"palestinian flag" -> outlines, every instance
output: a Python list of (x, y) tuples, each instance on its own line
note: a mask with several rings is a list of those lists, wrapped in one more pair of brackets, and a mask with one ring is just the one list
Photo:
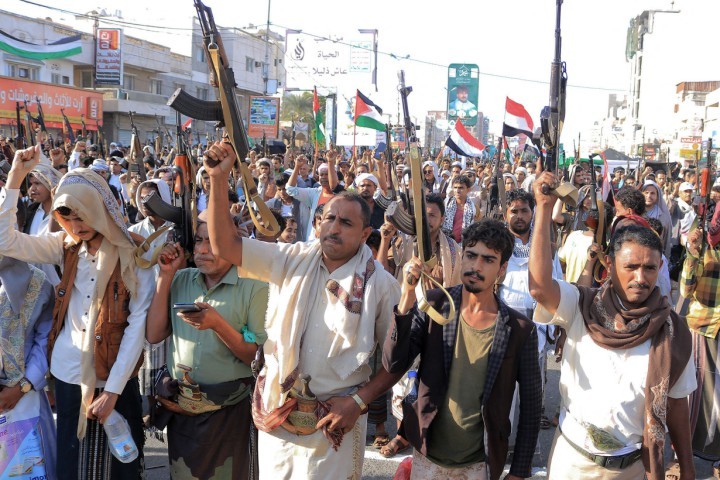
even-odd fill
[(373, 129), (385, 132), (385, 125), (382, 118), (382, 109), (376, 105), (367, 97), (357, 90), (354, 121), (355, 125)]
[(0, 31), (0, 50), (4, 51), (16, 56), (29, 59), (39, 60), (43, 60), (64, 58), (76, 55), (82, 53), (81, 40), (81, 35), (77, 35), (66, 37), (46, 45), (40, 45), (24, 41), (12, 36), (1, 30)]
[(523, 133), (532, 139), (534, 125), (531, 117), (524, 106), (506, 97), (506, 108), (504, 121), (502, 135), (506, 137), (513, 137)]
[(455, 127), (450, 136), (446, 141), (445, 145), (458, 154), (467, 157), (480, 157), (483, 153), (485, 146), (468, 132), (459, 120), (455, 123)]
[(318, 145), (324, 146), (326, 142), (324, 120), (322, 112), (320, 109), (320, 106), (316, 88), (313, 88), (313, 112), (315, 123), (315, 140)]

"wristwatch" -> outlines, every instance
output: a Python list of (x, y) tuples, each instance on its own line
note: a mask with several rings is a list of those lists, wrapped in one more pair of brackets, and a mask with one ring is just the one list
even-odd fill
[(361, 414), (363, 414), (367, 412), (368, 411), (368, 407), (357, 393), (356, 393), (351, 396), (353, 400), (357, 403), (361, 410)]
[(29, 392), (33, 389), (33, 386), (31, 382), (25, 377), (23, 377), (20, 381), (19, 383), (20, 389), (23, 394), (25, 394)]

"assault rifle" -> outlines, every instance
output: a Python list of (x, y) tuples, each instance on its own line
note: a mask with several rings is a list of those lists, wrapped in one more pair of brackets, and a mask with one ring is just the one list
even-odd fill
[(38, 111), (38, 115), (32, 120), (40, 126), (40, 131), (46, 135), (44, 136), (49, 136), (44, 120), (44, 116), (42, 106), (38, 97), (36, 95), (36, 100)]
[(24, 149), (28, 147), (26, 138), (25, 127), (22, 121), (20, 112), (24, 107), (19, 103), (21, 102), (16, 102), (16, 117), (17, 133), (15, 145), (15, 149)]
[[(389, 206), (398, 199), (398, 193), (397, 191), (398, 181), (396, 177), (395, 167), (395, 163), (390, 145), (390, 125), (386, 124), (385, 128), (386, 134), (386, 148), (385, 152), (386, 160), (386, 175), (388, 186), (388, 195), (379, 195), (375, 200), (386, 212)], [(410, 217), (405, 215), (402, 223), (406, 226), (400, 230), (406, 233), (405, 229), (409, 229), (414, 233), (414, 227)], [(399, 211), (401, 215), (405, 212), (401, 210)]]
[(33, 124), (35, 120), (33, 116), (31, 115), (27, 101), (24, 101), (25, 119), (25, 123), (26, 143), (25, 141), (27, 147), (36, 145), (35, 128), (34, 130)]
[(103, 129), (99, 124), (99, 120), (95, 119), (96, 123), (97, 132), (99, 148), (100, 148), (100, 153), (104, 159), (108, 153), (107, 146), (104, 136)]
[[(606, 252), (606, 219), (607, 221), (605, 206), (602, 200), (598, 200), (597, 195), (597, 183), (596, 172), (594, 166), (594, 158), (601, 155), (594, 153), (589, 156), (590, 161), (591, 181), (589, 192), (591, 199), (591, 206), (588, 214), (585, 220), (585, 225), (594, 232), (594, 242), (600, 246), (602, 252)], [(595, 265), (593, 272), (593, 276), (598, 283), (603, 283), (607, 276), (607, 266), (603, 256), (601, 255)], [(574, 215), (579, 215), (581, 210), (579, 205)], [(591, 257), (596, 256), (595, 252), (590, 252)]]
[[(562, 45), (561, 30), (561, 9), (563, 0), (556, 0), (556, 19), (554, 56), (551, 66), (549, 106), (543, 108), (541, 114), (542, 139), (547, 152), (544, 162), (544, 170), (557, 174), (558, 161), (560, 145), (560, 135), (564, 124), (567, 78), (566, 63), (561, 60), (561, 49)], [(552, 192), (573, 208), (577, 202), (578, 191), (569, 183), (564, 183), (553, 189), (548, 185), (543, 185), (542, 190), (545, 195)]]
[(503, 220), (506, 213), (506, 194), (501, 164), (503, 136), (500, 136), (497, 149), (497, 157), (494, 158), (493, 167), (491, 174), (491, 180), (490, 189), (486, 205), (486, 217)]
[(68, 118), (64, 113), (64, 109), (62, 107), (60, 110), (63, 118), (63, 122), (66, 138), (66, 139), (70, 140), (71, 144), (75, 145), (75, 138), (73, 130), (70, 122)]
[(81, 133), (83, 138), (86, 142), (88, 141), (88, 137), (87, 132), (85, 121), (85, 115), (81, 113)]
[(176, 112), (177, 118), (176, 153), (171, 170), (174, 180), (174, 186), (172, 194), (172, 202), (170, 206), (162, 200), (154, 191), (143, 200), (143, 204), (155, 215), (175, 225), (170, 229), (169, 241), (178, 242), (190, 257), (194, 247), (194, 238), (196, 225), (195, 182), (195, 170), (192, 163), (188, 157), (186, 147), (182, 138), (180, 113)]
[[(416, 234), (415, 239), (417, 256), (424, 266), (435, 267), (437, 260), (434, 255), (426, 213), (426, 201), (422, 181), (422, 166), (415, 126), (411, 119), (407, 98), (412, 91), (412, 87), (406, 86), (404, 73), (401, 69), (399, 73), (399, 90), (402, 101), (405, 131), (408, 144), (407, 155), (411, 171), (412, 182), (411, 197), (409, 202)], [(418, 297), (418, 306), (420, 310), (428, 314), (431, 319), (440, 325), (444, 325), (455, 318), (455, 310), (452, 299), (439, 283), (423, 272), (422, 277), (426, 278), (445, 293), (449, 300), (450, 310), (446, 318), (428, 303), (425, 297), (426, 283), (421, 279)]]
[[(225, 52), (222, 39), (214, 20), (212, 10), (203, 4), (201, 0), (194, 0), (203, 37), (203, 44), (210, 69), (210, 83), (218, 88), (219, 101), (207, 101), (198, 99), (178, 88), (168, 101), (168, 105), (180, 113), (195, 119), (217, 122), (218, 126), (224, 126), (228, 141), (236, 153), (236, 168), (239, 164), (243, 185), (243, 189), (247, 197), (251, 199), (258, 211), (257, 216), (253, 208), (249, 208), (250, 215), (257, 230), (266, 236), (276, 236), (279, 232), (279, 226), (271, 211), (265, 204), (258, 192), (254, 179), (244, 162), (249, 150), (247, 137), (235, 94), (235, 77)], [(216, 163), (206, 157), (205, 162), (212, 167)]]
[[(140, 143), (138, 131), (134, 122), (134, 116), (135, 112), (129, 111), (129, 115), (132, 133), (130, 145), (130, 149), (128, 153), (128, 162), (130, 166), (136, 165), (137, 171), (132, 173), (137, 173), (141, 184), (147, 180), (146, 174), (143, 162), (143, 155)], [(128, 183), (131, 177), (128, 176)], [(134, 170), (132, 167), (130, 171)]]

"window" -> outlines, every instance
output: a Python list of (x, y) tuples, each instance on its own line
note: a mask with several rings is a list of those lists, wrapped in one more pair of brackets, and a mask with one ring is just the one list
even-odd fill
[(196, 90), (196, 97), (201, 100), (207, 100), (208, 98), (208, 90), (207, 88), (197, 87)]
[(196, 53), (195, 57), (196, 56), (199, 62), (204, 63), (205, 63), (205, 51), (204, 47), (201, 43), (200, 45), (196, 45), (195, 51)]
[(254, 70), (254, 59), (246, 56), (246, 71), (251, 72), (255, 71)]
[(173, 92), (177, 90), (178, 89), (185, 89), (185, 85), (180, 83), (174, 82), (173, 87)]
[(81, 87), (84, 88), (91, 88), (92, 86), (92, 78), (93, 72), (89, 70), (86, 70), (81, 72)]
[(150, 93), (156, 94), (158, 95), (162, 95), (162, 80), (152, 79), (150, 82)]
[(126, 90), (134, 90), (135, 86), (134, 82), (135, 78), (133, 75), (123, 75), (123, 88)]
[(60, 82), (60, 75), (56, 73), (52, 73), (51, 76), (51, 83), (55, 84), (59, 84)]
[(26, 65), (14, 64), (8, 64), (8, 76), (17, 78), (21, 78), (31, 80), (38, 80), (39, 74), (39, 68)]
[(70, 83), (70, 79), (69, 76), (62, 76), (62, 84), (67, 85), (71, 84)]

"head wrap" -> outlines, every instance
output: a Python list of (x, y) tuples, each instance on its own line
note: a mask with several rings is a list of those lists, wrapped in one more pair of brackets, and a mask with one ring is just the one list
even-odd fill
[(527, 175), (527, 169), (524, 167), (518, 167), (515, 169), (515, 173), (525, 173), (523, 174)]
[(141, 204), (141, 192), (144, 187), (150, 184), (154, 184), (157, 188), (160, 196), (163, 201), (168, 204), (172, 204), (172, 199), (171, 195), (170, 188), (167, 183), (163, 180), (155, 178), (147, 180), (139, 185), (136, 191), (135, 204), (139, 207)]
[(39, 164), (29, 173), (51, 192), (55, 188), (62, 177), (62, 174), (51, 166)]
[(657, 200), (654, 206), (650, 210), (646, 211), (645, 216), (651, 218), (655, 218), (659, 220), (663, 227), (663, 238), (669, 238), (669, 231), (672, 227), (672, 218), (666, 203), (664, 197), (661, 187), (654, 181), (650, 180), (646, 180), (642, 188), (642, 192), (651, 187), (655, 188), (657, 195)]
[(357, 176), (355, 181), (356, 185), (360, 185), (361, 182), (365, 180), (369, 180), (375, 184), (376, 188), (379, 186), (379, 182), (377, 178), (372, 174), (368, 173), (362, 173)]
[(92, 163), (91, 167), (93, 170), (106, 172), (109, 171), (109, 168), (106, 161), (103, 159), (95, 159)]
[(517, 179), (516, 178), (513, 174), (509, 173), (503, 173), (503, 179), (510, 178), (511, 178), (514, 184), (515, 188), (519, 188), (518, 185)]
[(427, 166), (431, 166), (433, 169), (433, 175), (436, 179), (438, 176), (438, 166), (434, 163), (436, 162), (431, 161), (427, 160), (429, 161), (425, 161), (422, 165), (423, 171)]
[(93, 229), (103, 236), (102, 242), (96, 253), (97, 263), (97, 275), (86, 328), (87, 334), (83, 335), (81, 350), (81, 405), (79, 414), (77, 434), (79, 439), (85, 436), (87, 407), (91, 404), (97, 378), (94, 363), (94, 331), (101, 305), (111, 276), (119, 261), (122, 281), (132, 297), (137, 294), (138, 281), (135, 271), (134, 251), (135, 245), (123, 220), (119, 205), (113, 195), (107, 182), (90, 168), (77, 168), (63, 177), (57, 187), (53, 203), (54, 217), (67, 233), (66, 242), (78, 244), (80, 240), (72, 231), (69, 224), (57, 213), (57, 208), (64, 207), (69, 209)]
[(679, 190), (680, 191), (692, 190), (695, 188), (692, 183), (686, 182), (684, 182), (680, 185)]

